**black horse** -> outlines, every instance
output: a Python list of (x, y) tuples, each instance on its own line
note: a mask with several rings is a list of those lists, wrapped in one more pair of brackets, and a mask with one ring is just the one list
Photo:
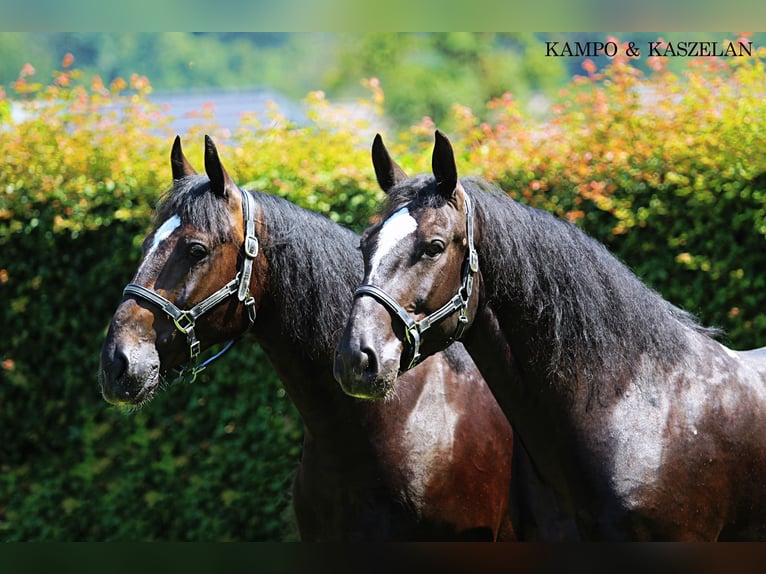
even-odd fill
[(204, 175), (198, 175), (184, 156), (178, 137), (170, 154), (174, 183), (157, 208), (154, 229), (145, 239), (143, 259), (112, 320), (101, 354), (100, 381), (104, 399), (115, 404), (145, 404), (157, 391), (166, 372), (193, 359), (205, 348), (241, 337), (249, 328), (268, 356), (304, 421), (303, 455), (294, 481), (293, 504), (302, 540), (505, 540), (514, 538), (509, 515), (513, 431), (464, 348), (457, 346), (428, 360), (406, 377), (407, 384), (386, 402), (370, 403), (345, 396), (332, 378), (332, 357), (356, 286), (362, 277), (362, 261), (358, 251), (359, 237), (327, 219), (269, 194), (240, 190), (224, 169), (212, 140), (206, 138)]
[[(735, 352), (723, 346), (690, 315), (662, 299), (600, 245), (572, 225), (542, 211), (524, 206), (479, 178), (459, 179), (451, 143), (437, 130), (433, 155), (433, 174), (408, 178), (390, 157), (378, 135), (373, 145), (373, 162), (380, 185), (390, 197), (380, 222), (365, 233), (362, 245), (366, 268), (335, 361), (336, 377), (349, 395), (370, 398), (388, 396), (398, 375), (461, 337), (537, 468), (586, 539), (765, 539), (766, 527), (766, 350)], [(396, 384), (397, 393), (407, 384), (403, 379)]]

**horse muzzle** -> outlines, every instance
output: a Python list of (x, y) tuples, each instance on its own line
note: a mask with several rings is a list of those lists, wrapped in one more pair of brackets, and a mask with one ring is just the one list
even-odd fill
[(347, 329), (337, 347), (333, 365), (333, 374), (336, 380), (347, 395), (364, 399), (377, 399), (385, 397), (390, 391), (400, 371), (401, 343), (394, 338), (387, 347), (372, 343), (372, 338), (363, 333), (356, 333), (354, 329)]
[(122, 406), (136, 405), (149, 401), (160, 386), (161, 379), (160, 372), (160, 361), (155, 349), (149, 345), (144, 345), (128, 348), (122, 348), (117, 346), (105, 345), (101, 354), (99, 368), (99, 381), (103, 398), (111, 404)]

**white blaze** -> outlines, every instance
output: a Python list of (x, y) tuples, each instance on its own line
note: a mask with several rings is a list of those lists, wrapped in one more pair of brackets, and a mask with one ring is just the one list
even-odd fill
[(172, 234), (174, 230), (180, 226), (181, 222), (179, 215), (173, 215), (160, 226), (155, 232), (152, 243), (135, 275), (135, 279), (141, 276), (145, 267), (149, 269), (152, 254), (164, 240), (168, 238)]
[(409, 213), (408, 208), (404, 207), (393, 214), (383, 225), (378, 235), (378, 241), (377, 248), (372, 258), (369, 277), (371, 281), (374, 276), (375, 272), (382, 261), (394, 248), (403, 239), (417, 229), (417, 222)]
[(147, 255), (147, 257), (155, 250), (159, 244), (172, 234), (174, 230), (180, 226), (181, 222), (179, 215), (173, 215), (160, 226), (155, 233), (152, 244)]

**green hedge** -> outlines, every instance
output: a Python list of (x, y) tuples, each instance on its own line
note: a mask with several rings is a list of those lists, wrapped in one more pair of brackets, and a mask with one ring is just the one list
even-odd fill
[[(66, 65), (50, 86), (36, 85), (30, 70), (23, 70), (13, 96), (26, 102), (28, 120), (11, 122), (9, 97), (0, 98), (0, 325), (0, 540), (281, 540), (297, 538), (290, 507), (290, 477), (301, 456), (302, 423), (260, 349), (244, 342), (191, 385), (172, 385), (142, 410), (129, 415), (102, 402), (96, 378), (98, 355), (107, 324), (137, 264), (152, 207), (170, 181), (167, 117), (149, 103), (150, 83), (142, 77), (84, 86)], [(737, 348), (766, 344), (765, 290), (766, 236), (766, 74), (760, 57), (730, 62), (715, 60), (693, 62), (682, 77), (671, 76), (658, 59), (653, 75), (644, 78), (626, 61), (617, 60), (600, 72), (588, 65), (544, 120), (529, 118), (509, 95), (492, 102), (493, 116), (484, 120), (457, 104), (450, 119), (460, 170), (496, 181), (516, 197), (573, 220), (612, 249), (665, 297), (728, 331), (730, 344)], [(238, 182), (286, 197), (354, 228), (366, 227), (380, 199), (369, 162), (370, 126), (355, 122), (316, 92), (306, 98), (311, 122), (304, 126), (292, 126), (273, 109), (266, 117), (245, 116), (240, 129), (228, 134), (200, 119), (200, 125), (183, 142), (191, 161), (201, 166), (203, 131), (218, 138), (224, 163)], [(434, 127), (426, 120), (403, 133), (384, 133), (387, 143), (408, 173), (428, 170)], [(379, 117), (383, 91), (373, 80), (368, 105), (373, 117)]]

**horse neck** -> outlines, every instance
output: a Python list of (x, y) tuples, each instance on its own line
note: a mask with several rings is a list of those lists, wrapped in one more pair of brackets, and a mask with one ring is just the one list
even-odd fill
[[(470, 348), (487, 379), (496, 381), (495, 387), (502, 386), (504, 395), (519, 386), (528, 391), (531, 387), (549, 387), (551, 377), (558, 375), (549, 368), (557, 351), (556, 346), (543, 344), (547, 335), (541, 331), (541, 325), (549, 325), (551, 318), (546, 314), (554, 312), (553, 306), (542, 303), (533, 296), (529, 285), (535, 282), (533, 276), (544, 273), (538, 265), (512, 255), (536, 248), (534, 240), (525, 241), (518, 233), (524, 234), (526, 225), (522, 223), (525, 214), (523, 208), (514, 202), (507, 202), (492, 198), (498, 205), (487, 206), (477, 202), (475, 241), (480, 263), (480, 272), (476, 279), (480, 299), (476, 319), (467, 340)], [(501, 397), (501, 403), (507, 405), (525, 398), (522, 389), (513, 397)], [(501, 227), (511, 231), (504, 233), (490, 233), (490, 226)], [(515, 375), (510, 379), (524, 383), (508, 385), (509, 372)], [(498, 213), (497, 207), (501, 207), (506, 210)]]
[(268, 265), (266, 291), (260, 305), (254, 331), (255, 337), (268, 356), (288, 394), (300, 413), (307, 431), (317, 443), (349, 449), (351, 440), (364, 435), (358, 430), (365, 424), (374, 405), (360, 404), (344, 394), (333, 377), (334, 335), (343, 329), (344, 314), (352, 299), (352, 289), (362, 278), (362, 262), (357, 260), (358, 237), (339, 226), (277, 198), (258, 196), (262, 209), (266, 230), (262, 246)]
[[(466, 341), (467, 347), (531, 455), (542, 465), (548, 464), (548, 474), (578, 467), (576, 461), (565, 458), (594, 447), (592, 428), (605, 429), (613, 407), (636, 386), (649, 394), (668, 392), (661, 382), (668, 373), (685, 366), (691, 345), (705, 334), (692, 318), (660, 298), (598, 244), (578, 230), (546, 213), (519, 205), (508, 198), (491, 198), (477, 203), (476, 246), (480, 254), (479, 309)], [(549, 460), (540, 461), (540, 453)]]
[(551, 374), (543, 365), (549, 358), (540, 355), (546, 348), (539, 342), (532, 344), (535, 325), (527, 305), (522, 301), (497, 302), (494, 293), (488, 292), (486, 280), (492, 266), (486, 265), (487, 255), (480, 254), (481, 271), (475, 285), (479, 294), (479, 307), (471, 328), (464, 338), (464, 343), (495, 398), (525, 449), (535, 471), (547, 488), (551, 488), (559, 510), (574, 520), (576, 501), (585, 498), (578, 483), (579, 464), (575, 457), (580, 448), (575, 427), (587, 401), (584, 393), (575, 395), (564, 386), (551, 384)]

